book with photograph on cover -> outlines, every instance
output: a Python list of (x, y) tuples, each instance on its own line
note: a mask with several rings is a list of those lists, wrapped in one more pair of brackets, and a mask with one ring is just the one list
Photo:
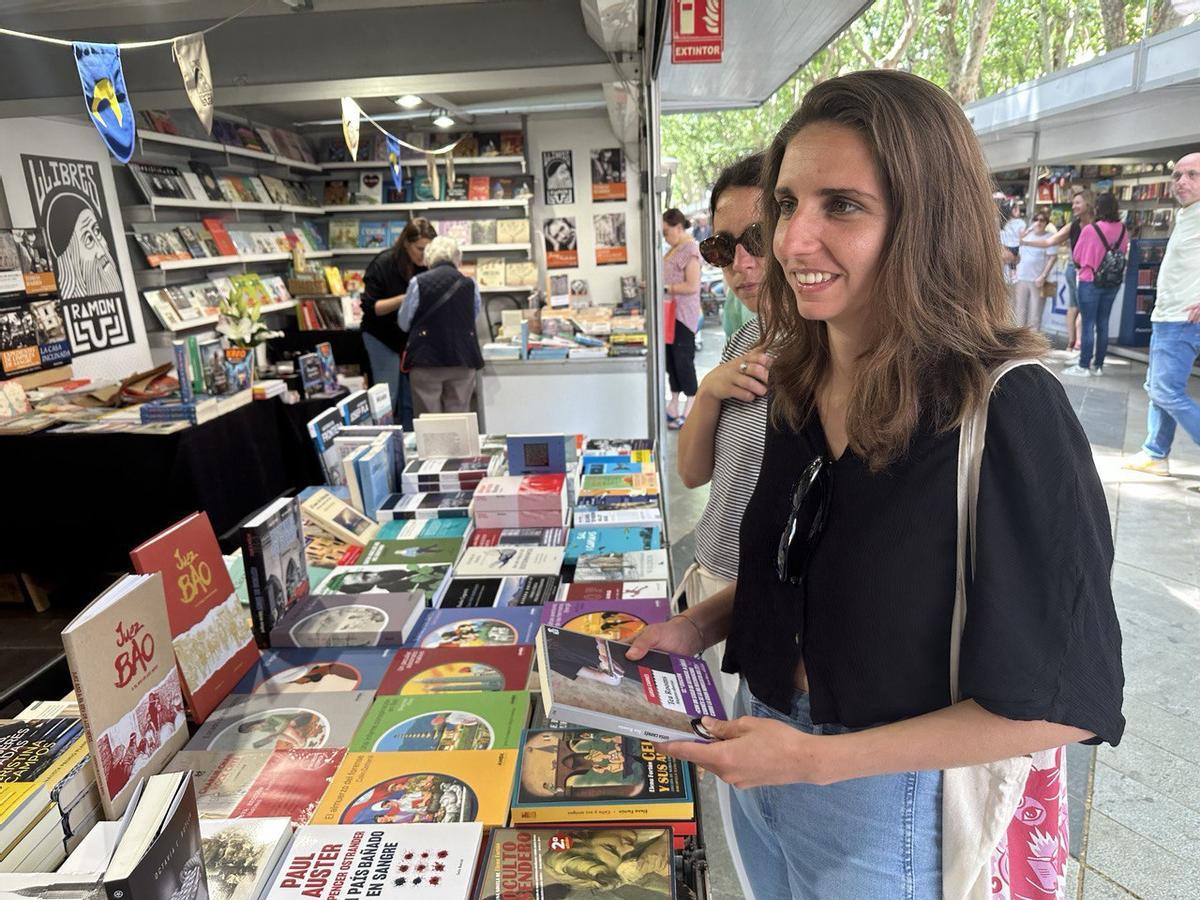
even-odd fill
[(371, 691), (335, 693), (319, 692), (289, 694), (284, 702), (272, 695), (230, 695), (198, 730), (187, 746), (186, 750), (218, 750), (222, 751), (318, 749), (347, 746), (372, 700)]
[(457, 608), (540, 606), (555, 600), (559, 589), (559, 575), (542, 576), (513, 576), (502, 578), (455, 578), (450, 581), (443, 595), (440, 607), (444, 609)]
[(461, 609), (433, 609), (423, 618), (418, 635), (410, 641), (410, 646), (432, 647), (463, 647), (502, 646), (532, 643), (540, 621), (541, 611), (539, 607), (510, 607), (481, 610)]
[(323, 593), (311, 595), (295, 605), (270, 632), (271, 647), (353, 647), (400, 646), (411, 636), (426, 606), (424, 591), (418, 590), (414, 592), (353, 594)]
[(570, 601), (549, 603), (543, 606), (543, 624), (594, 636), (620, 641), (630, 641), (648, 625), (667, 621), (670, 617), (670, 603), (665, 599), (646, 599), (642, 600)]

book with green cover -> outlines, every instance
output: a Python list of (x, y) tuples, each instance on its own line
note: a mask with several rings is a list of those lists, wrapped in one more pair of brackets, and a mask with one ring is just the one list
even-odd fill
[(419, 564), (453, 564), (457, 561), (462, 544), (461, 538), (422, 538), (416, 539), (381, 540), (377, 539), (368, 544), (360, 558), (355, 562), (358, 566), (377, 566)]
[(527, 691), (490, 691), (474, 693), (460, 693), (450, 697), (442, 695), (402, 695), (377, 697), (354, 736), (350, 748), (352, 752), (513, 749), (519, 747), (521, 733), (528, 719), (530, 696)]
[(471, 526), (471, 518), (448, 518), (444, 519), (410, 520), (392, 520), (381, 523), (380, 528), (376, 535), (376, 540), (399, 540), (439, 538), (463, 538)]

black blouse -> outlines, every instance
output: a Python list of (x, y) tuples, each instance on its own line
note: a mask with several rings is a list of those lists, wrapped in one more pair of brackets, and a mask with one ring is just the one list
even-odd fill
[[(827, 444), (816, 413), (798, 433), (769, 426), (760, 477), (741, 524), (741, 556), (732, 623), (723, 668), (742, 675), (757, 698), (784, 713), (790, 709), (796, 667), (803, 656), (814, 722), (859, 727), (892, 722), (949, 706), (949, 646), (955, 582), (957, 429), (941, 434), (919, 427), (904, 458), (877, 474), (849, 450), (832, 464), (832, 500), (823, 535), (811, 558), (802, 588), (779, 582), (774, 559), (799, 472)], [(1042, 367), (1016, 368), (1002, 379), (991, 400), (978, 500), (976, 567), (967, 590), (967, 613), (960, 665), (961, 694), (994, 713), (1017, 720), (1046, 720), (1085, 729), (1115, 746), (1123, 733), (1121, 639), (1109, 584), (1113, 550), (1106, 500), (1086, 438), (1060, 383)]]
[[(375, 313), (375, 301), (405, 294), (410, 279), (406, 277), (400, 263), (399, 254), (407, 251), (393, 247), (382, 252), (372, 259), (364, 275), (364, 287), (361, 299), (363, 318), (361, 326), (362, 331), (372, 335), (399, 354), (405, 349), (408, 335), (398, 326), (398, 309), (389, 314), (380, 316)], [(422, 265), (414, 268), (413, 276), (426, 270)]]

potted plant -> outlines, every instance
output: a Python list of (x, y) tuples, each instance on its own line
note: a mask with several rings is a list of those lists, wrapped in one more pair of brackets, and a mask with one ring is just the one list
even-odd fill
[(283, 332), (271, 330), (262, 320), (259, 304), (251, 299), (244, 288), (238, 287), (233, 290), (228, 297), (223, 298), (219, 306), (219, 319), (216, 330), (233, 346), (252, 350), (255, 354), (255, 366), (257, 371), (264, 371), (267, 365), (266, 342), (270, 339), (283, 336)]

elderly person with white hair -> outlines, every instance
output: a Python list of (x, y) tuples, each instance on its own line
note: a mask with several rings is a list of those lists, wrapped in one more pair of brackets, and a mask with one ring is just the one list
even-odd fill
[(460, 273), (461, 251), (454, 239), (436, 236), (425, 249), (425, 264), (429, 269), (412, 280), (398, 315), (399, 327), (410, 334), (402, 366), (409, 374), (413, 397), (414, 414), (468, 411), (475, 388), (476, 371), (484, 366), (474, 324), (482, 306), (480, 292), (474, 280)]

